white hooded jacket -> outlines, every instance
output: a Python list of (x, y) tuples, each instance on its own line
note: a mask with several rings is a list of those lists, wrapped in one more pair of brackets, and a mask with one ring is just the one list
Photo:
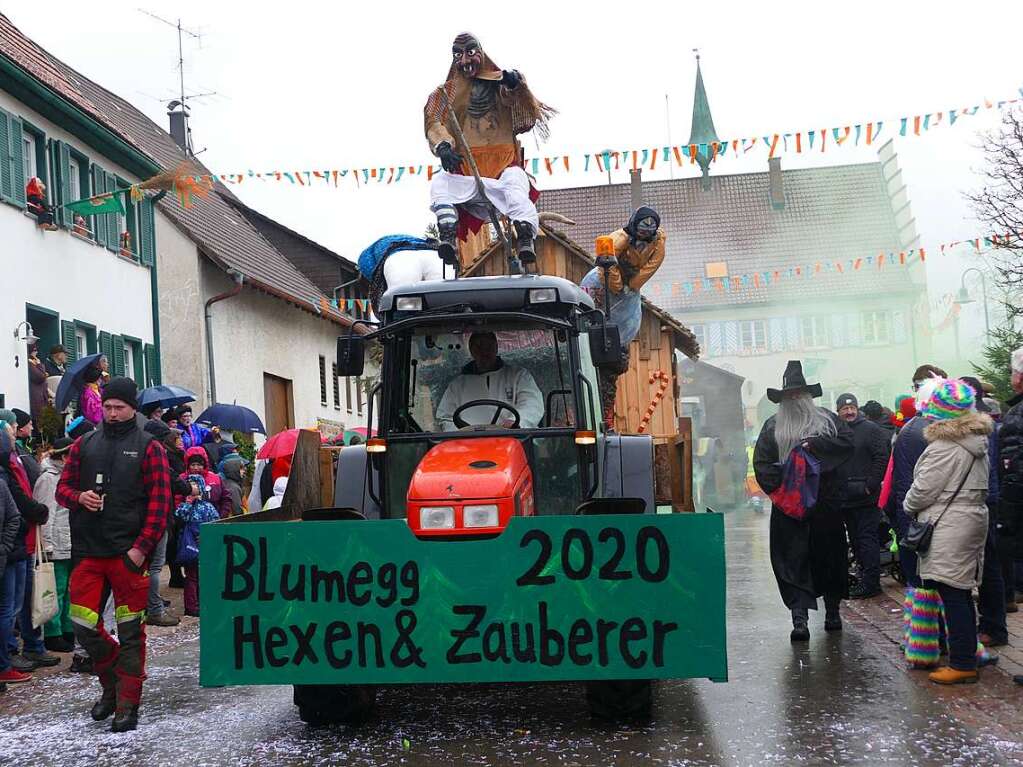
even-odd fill
[[(452, 417), (454, 412), (463, 404), (474, 400), (489, 399), (505, 402), (514, 407), (520, 415), (520, 428), (534, 428), (538, 426), (544, 411), (543, 397), (531, 374), (524, 369), (507, 365), (500, 360), (497, 369), (481, 374), (476, 372), (475, 362), (471, 362), (464, 367), (462, 373), (450, 382), (437, 408), (436, 419), (441, 431), (451, 431), (456, 429)], [(495, 406), (475, 406), (464, 411), (461, 416), (469, 425), (490, 424), (495, 414)], [(514, 419), (509, 410), (502, 410), (497, 414), (498, 422)]]

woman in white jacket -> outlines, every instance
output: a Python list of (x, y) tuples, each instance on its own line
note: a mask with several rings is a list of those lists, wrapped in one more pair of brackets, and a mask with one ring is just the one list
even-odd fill
[(56, 487), (64, 466), (64, 459), (74, 441), (68, 438), (60, 438), (55, 441), (51, 450), (42, 461), (40, 474), (33, 489), (33, 498), (49, 508), (48, 520), (42, 527), (44, 550), (48, 558), (53, 562), (57, 589), (58, 613), (44, 626), (45, 647), (52, 652), (72, 652), (74, 648), (73, 625), (69, 615), (70, 601), (68, 587), (71, 570), (71, 538), (69, 510), (58, 504), (55, 498)]
[(919, 575), (926, 588), (935, 588), (939, 592), (944, 608), (949, 650), (949, 665), (930, 673), (931, 681), (942, 684), (972, 683), (978, 680), (976, 614), (971, 592), (978, 584), (982, 567), (988, 524), (987, 494), (989, 473), (988, 436), (994, 428), (990, 417), (975, 410), (975, 394), (964, 381), (951, 379), (940, 382), (921, 414), (933, 421), (924, 431), (928, 445), (915, 466), (912, 484), (904, 500), (904, 510), (919, 521), (933, 523), (933, 535), (928, 552), (919, 555)]

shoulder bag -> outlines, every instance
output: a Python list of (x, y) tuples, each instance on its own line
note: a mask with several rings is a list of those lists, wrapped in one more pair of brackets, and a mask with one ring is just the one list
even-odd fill
[(953, 494), (940, 514), (932, 521), (921, 521), (915, 518), (911, 520), (905, 534), (898, 542), (899, 547), (920, 555), (926, 554), (931, 544), (934, 528), (959, 494), (971, 472), (977, 458), (973, 455), (973, 459)]
[(51, 561), (45, 561), (42, 542), (43, 534), (43, 525), (38, 525), (36, 531), (36, 559), (34, 563), (33, 588), (31, 596), (31, 616), (33, 628), (39, 627), (51, 620), (58, 612), (57, 590), (54, 566)]

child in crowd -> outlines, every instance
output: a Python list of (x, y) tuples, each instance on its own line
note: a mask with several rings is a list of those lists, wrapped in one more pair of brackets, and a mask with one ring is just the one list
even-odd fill
[(183, 566), (185, 577), (184, 595), (185, 616), (198, 617), (199, 613), (199, 547), (199, 532), (201, 524), (220, 519), (220, 515), (209, 499), (209, 489), (203, 476), (199, 474), (189, 474), (187, 479), (191, 485), (191, 493), (178, 506), (175, 511), (175, 516), (182, 523), (177, 552), (177, 562)]

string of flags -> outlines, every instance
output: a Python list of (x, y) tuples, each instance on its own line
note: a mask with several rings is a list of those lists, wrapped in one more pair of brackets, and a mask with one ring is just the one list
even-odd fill
[[(744, 156), (755, 150), (767, 151), (768, 158), (789, 154), (825, 153), (840, 148), (870, 146), (894, 136), (919, 137), (939, 127), (951, 126), (961, 119), (977, 115), (981, 110), (1002, 109), (1023, 102), (1023, 86), (1017, 98), (983, 102), (969, 107), (940, 110), (892, 119), (863, 121), (832, 128), (812, 128), (796, 131), (776, 131), (706, 143), (670, 146), (659, 146), (529, 158), (525, 159), (525, 169), (535, 177), (575, 171), (606, 173), (610, 170), (639, 169), (655, 170), (659, 164), (674, 163), (678, 166), (706, 161), (715, 162), (727, 158)], [(412, 178), (429, 181), (441, 168), (436, 164), (415, 163), (361, 168), (256, 171), (252, 169), (237, 173), (207, 174), (194, 177), (197, 183), (216, 183), (241, 184), (247, 181), (267, 181), (286, 182), (297, 187), (350, 184), (359, 187), (377, 184), (391, 185)]]
[[(626, 169), (656, 169), (658, 165), (674, 163), (680, 166), (744, 156), (755, 150), (767, 150), (768, 159), (787, 154), (805, 154), (877, 143), (883, 137), (918, 137), (938, 127), (954, 125), (960, 119), (974, 116), (982, 110), (1001, 109), (1023, 102), (1023, 86), (1017, 98), (985, 102), (970, 107), (941, 110), (889, 120), (863, 121), (838, 127), (767, 133), (706, 143), (670, 146), (661, 146), (526, 158), (524, 167), (534, 178), (575, 171), (604, 173)], [(413, 178), (429, 180), (442, 169), (432, 162), (428, 164), (386, 165), (377, 167), (258, 171), (251, 169), (239, 173), (199, 174), (187, 163), (126, 189), (107, 192), (66, 204), (66, 208), (82, 215), (124, 212), (120, 197), (127, 194), (133, 202), (141, 201), (145, 189), (173, 191), (185, 209), (191, 207), (196, 197), (205, 197), (217, 182), (235, 185), (255, 181), (287, 182), (295, 187), (340, 186), (345, 182), (358, 188), (378, 184), (389, 185)]]
[(936, 251), (942, 256), (953, 249), (963, 245), (970, 246), (977, 255), (991, 248), (1019, 247), (1023, 239), (1023, 232), (1008, 232), (952, 241), (929, 248), (919, 248), (896, 252), (885, 252), (861, 257), (838, 260), (821, 260), (811, 263), (799, 264), (724, 277), (696, 277), (690, 280), (678, 280), (670, 282), (652, 280), (648, 285), (649, 294), (654, 298), (666, 296), (683, 299), (704, 294), (724, 294), (749, 289), (764, 289), (784, 281), (814, 279), (824, 274), (835, 275), (846, 275), (871, 270), (883, 270), (923, 263)]

